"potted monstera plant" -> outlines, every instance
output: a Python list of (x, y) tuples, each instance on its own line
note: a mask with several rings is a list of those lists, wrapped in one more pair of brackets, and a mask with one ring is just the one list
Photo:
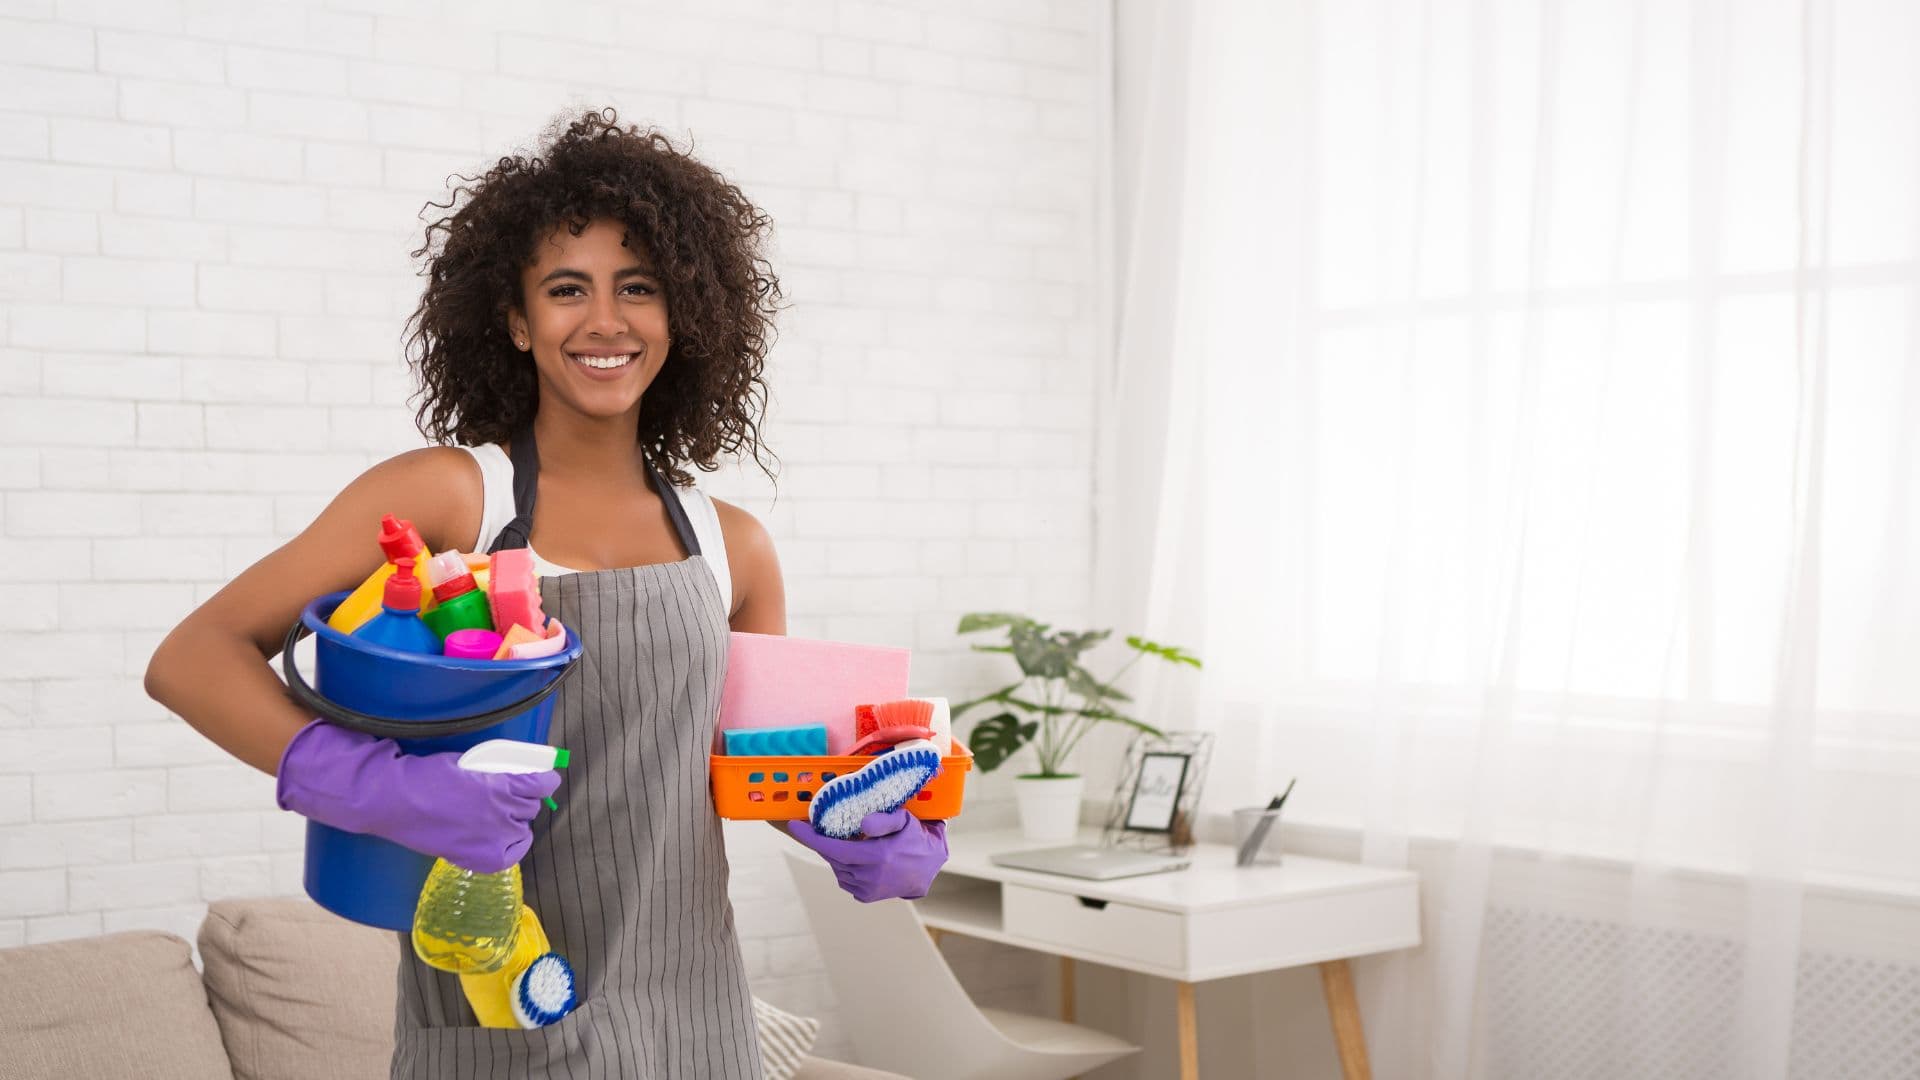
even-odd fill
[(1006, 636), (1003, 644), (973, 644), (974, 651), (1006, 653), (1018, 667), (1021, 678), (997, 691), (956, 706), (951, 714), (956, 721), (976, 707), (994, 705), (1002, 710), (977, 722), (966, 740), (981, 771), (993, 771), (1029, 743), (1035, 748), (1039, 771), (1017, 776), (1015, 787), (1023, 833), (1034, 840), (1070, 840), (1077, 828), (1084, 778), (1070, 768), (1069, 759), (1077, 743), (1099, 723), (1121, 724), (1158, 736), (1160, 730), (1119, 710), (1132, 699), (1114, 685), (1137, 661), (1150, 656), (1200, 669), (1201, 661), (1177, 648), (1130, 635), (1124, 641), (1136, 653), (1107, 680), (1096, 678), (1080, 663), (1084, 652), (1111, 637), (1112, 630), (1082, 631), (1052, 630), (1049, 625), (1021, 615), (1002, 613), (969, 613), (960, 618), (958, 634), (1002, 629)]

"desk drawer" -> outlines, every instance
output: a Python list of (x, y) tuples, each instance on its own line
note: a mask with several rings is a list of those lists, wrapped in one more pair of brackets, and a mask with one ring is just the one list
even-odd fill
[(1002, 909), (1004, 930), (1009, 934), (1059, 944), (1109, 956), (1172, 968), (1184, 967), (1186, 957), (1185, 918), (1180, 914), (1109, 901), (1085, 900), (1073, 894), (1010, 884), (1003, 886)]

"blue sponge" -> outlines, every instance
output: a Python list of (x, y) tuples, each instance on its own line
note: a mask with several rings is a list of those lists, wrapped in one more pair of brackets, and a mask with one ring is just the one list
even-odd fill
[(824, 724), (724, 730), (725, 751), (728, 756), (818, 756), (827, 754), (827, 730)]
[(868, 814), (891, 812), (906, 804), (940, 771), (941, 757), (934, 743), (924, 739), (904, 741), (852, 773), (838, 776), (822, 785), (809, 806), (810, 825), (820, 834), (847, 840), (859, 834), (862, 821)]

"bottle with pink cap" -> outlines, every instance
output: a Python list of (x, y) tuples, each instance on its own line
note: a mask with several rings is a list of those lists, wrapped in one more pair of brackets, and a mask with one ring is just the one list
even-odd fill
[(501, 647), (502, 635), (489, 629), (469, 628), (454, 631), (445, 638), (443, 653), (447, 658), (492, 660)]

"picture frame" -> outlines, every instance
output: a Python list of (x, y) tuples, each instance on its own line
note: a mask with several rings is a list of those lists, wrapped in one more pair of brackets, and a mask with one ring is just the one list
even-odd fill
[(1191, 754), (1167, 751), (1151, 751), (1142, 754), (1140, 767), (1135, 779), (1124, 824), (1130, 830), (1149, 832), (1170, 833), (1174, 825), (1179, 799), (1192, 758)]
[(1199, 801), (1207, 773), (1213, 741), (1211, 732), (1170, 730), (1158, 735), (1140, 732), (1129, 746), (1126, 762), (1112, 795), (1102, 839), (1104, 846), (1154, 852), (1182, 852), (1193, 846)]

